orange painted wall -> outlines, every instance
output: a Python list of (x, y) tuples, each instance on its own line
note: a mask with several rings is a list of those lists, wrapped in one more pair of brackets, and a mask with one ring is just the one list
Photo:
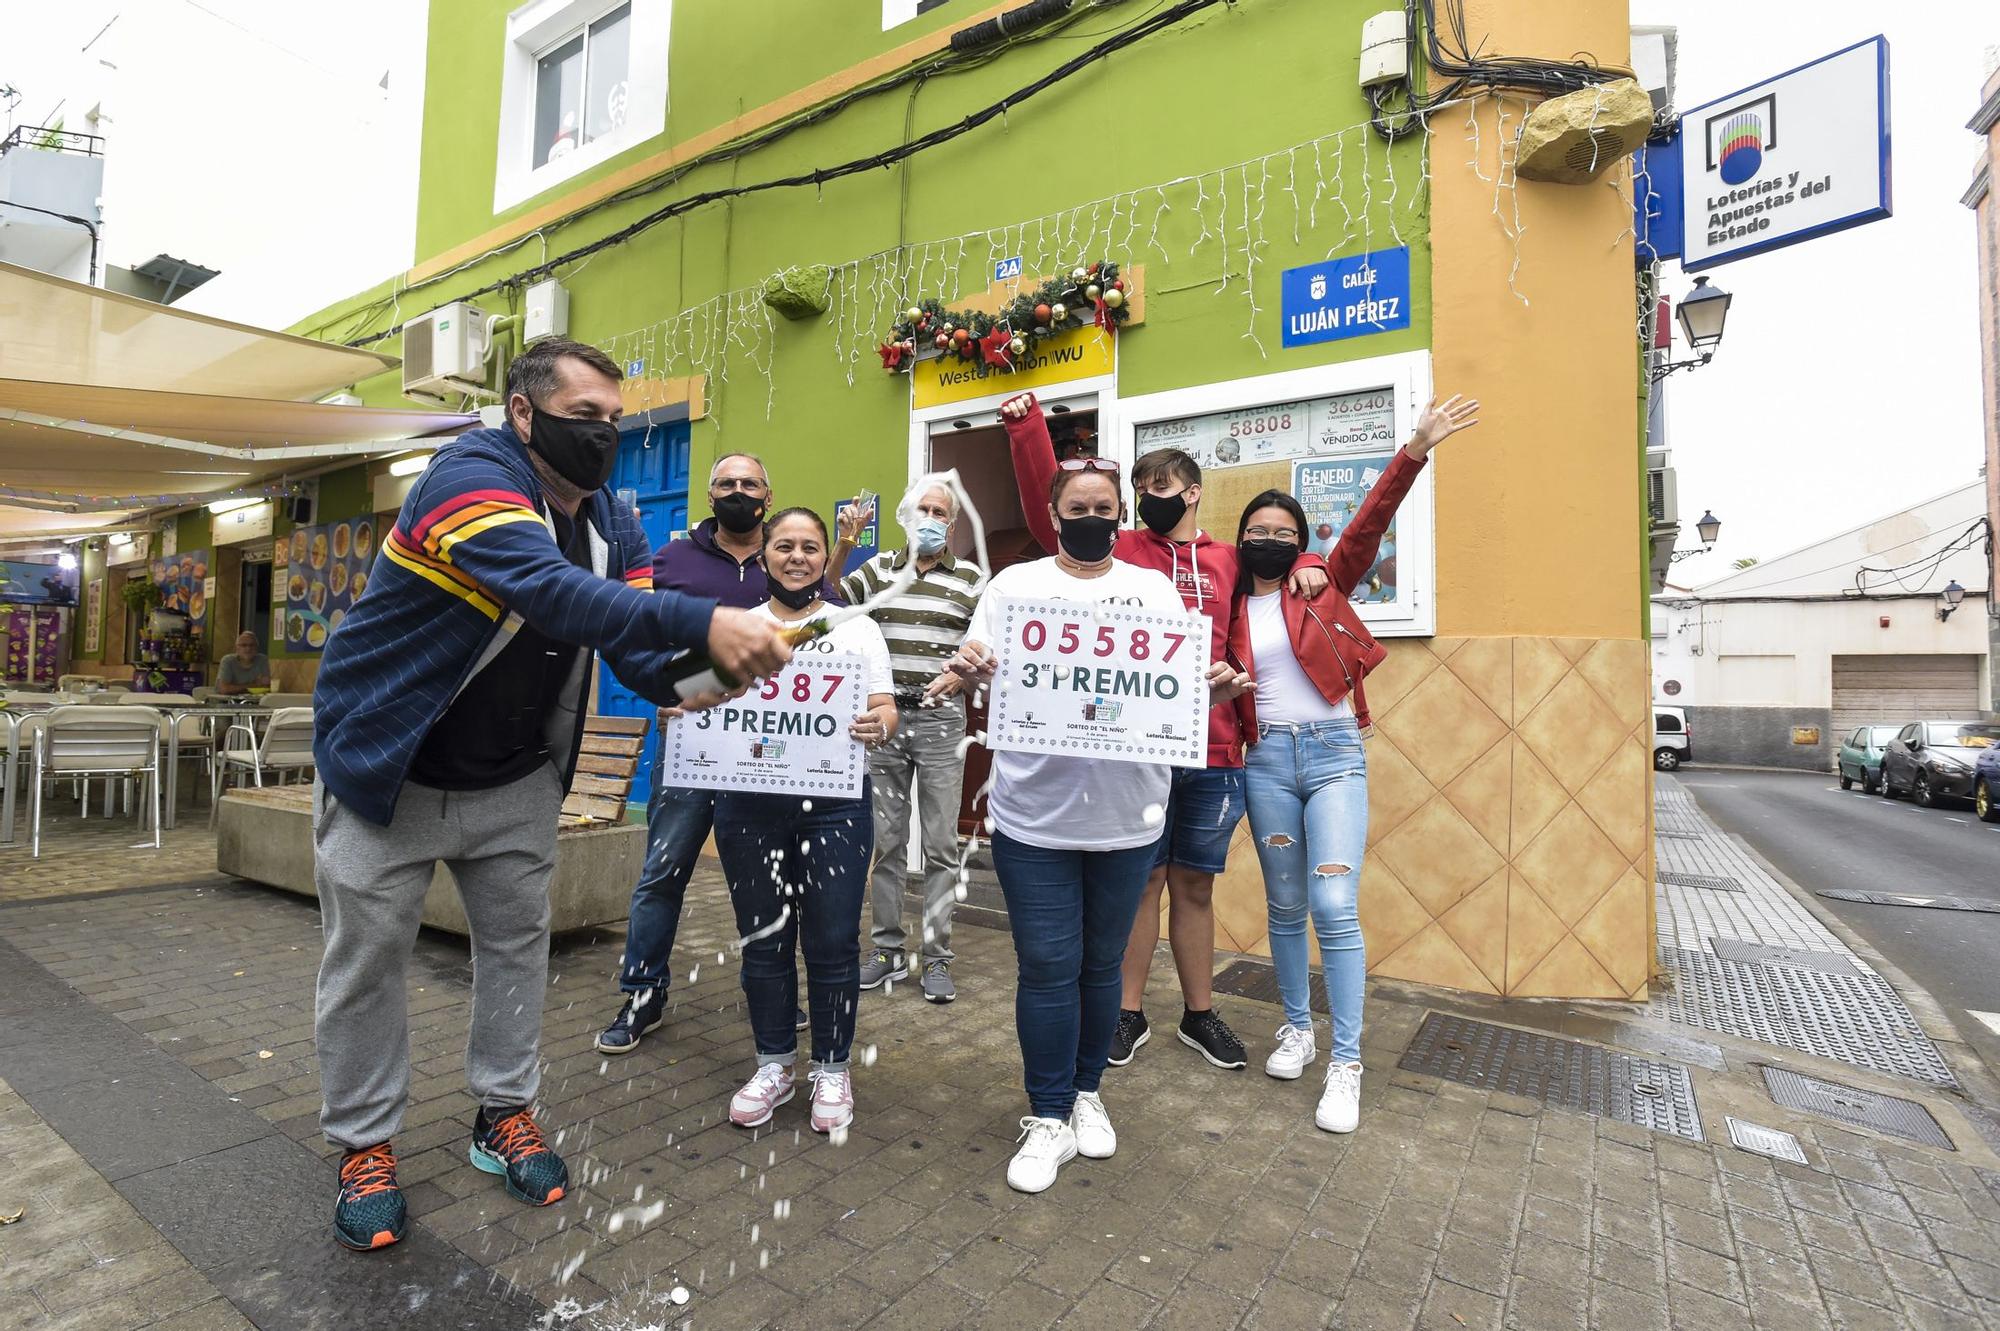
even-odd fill
[[(1440, 451), (1437, 475), (1439, 634), (1635, 638), (1641, 635), (1642, 590), (1638, 530), (1642, 479), (1636, 441), (1633, 259), (1627, 167), (1585, 187), (1520, 181), (1517, 190), (1495, 190), (1499, 144), (1511, 146), (1527, 104), (1513, 96), (1500, 105), (1483, 98), (1477, 109), (1480, 174), (1467, 165), (1474, 146), (1464, 107), (1438, 113), (1432, 145), (1433, 380), (1442, 390), (1471, 392), (1483, 401), (1480, 428)], [(1608, 66), (1629, 60), (1628, 9), (1623, 0), (1464, 0), (1469, 39), (1474, 49), (1563, 60), (1586, 51)], [(1519, 240), (1509, 238), (1519, 203)]]

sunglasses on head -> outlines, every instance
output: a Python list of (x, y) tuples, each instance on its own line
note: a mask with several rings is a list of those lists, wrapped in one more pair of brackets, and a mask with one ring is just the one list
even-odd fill
[(1116, 461), (1100, 457), (1079, 457), (1058, 461), (1059, 470), (1067, 472), (1078, 472), (1087, 470), (1111, 473), (1117, 473), (1120, 467)]

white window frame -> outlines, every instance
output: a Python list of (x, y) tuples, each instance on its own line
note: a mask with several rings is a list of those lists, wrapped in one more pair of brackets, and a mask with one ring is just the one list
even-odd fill
[(630, 0), (631, 11), (626, 122), (609, 133), (538, 167), (533, 166), (533, 133), (538, 63), (544, 57), (623, 4), (626, 0), (531, 0), (509, 14), (506, 25), (493, 208), (496, 214), (541, 194), (631, 148), (665, 133), (666, 121), (672, 0)]
[[(1101, 434), (1116, 439), (1116, 454), (1129, 469), (1141, 427), (1196, 416), (1386, 388), (1393, 394), (1394, 448), (1407, 441), (1431, 392), (1431, 359), (1429, 351), (1413, 351), (1124, 398), (1111, 425), (1100, 420)], [(1436, 633), (1436, 584), (1434, 518), (1435, 457), (1419, 476), (1396, 513), (1399, 599), (1392, 605), (1356, 605), (1354, 609), (1377, 637), (1429, 637)], [(1204, 513), (1204, 527), (1216, 540), (1233, 541), (1238, 514)], [(1384, 451), (1373, 444), (1365, 452)]]

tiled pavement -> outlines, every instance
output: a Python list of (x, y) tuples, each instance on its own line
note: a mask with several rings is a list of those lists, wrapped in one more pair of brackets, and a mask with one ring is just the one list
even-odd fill
[[(712, 869), (697, 876), (677, 956), (674, 1012), (637, 1055), (607, 1062), (589, 1047), (611, 1010), (616, 935), (559, 942), (549, 998), (544, 1109), (582, 1186), (557, 1208), (526, 1210), (463, 1161), (472, 1104), (461, 1088), (468, 970), (461, 944), (426, 936), (412, 968), (413, 1104), (398, 1144), (419, 1232), (402, 1252), (336, 1254), (322, 1225), (332, 1178), (318, 1134), (310, 1003), (321, 935), (311, 903), (220, 879), (139, 891), (107, 865), (88, 895), (29, 900), (25, 852), (0, 851), (0, 1070), (26, 1103), (0, 1096), (0, 1215), (26, 1204), (23, 1222), (0, 1230), (0, 1325), (39, 1329), (84, 1306), (92, 1328), (240, 1326), (234, 1306), (261, 1327), (420, 1326), (727, 1327), (1311, 1327), (1563, 1328), (2000, 1326), (2000, 1166), (1949, 1093), (1727, 1038), (1701, 1039), (1624, 1004), (1500, 1003), (1381, 983), (1370, 992), (1362, 1131), (1334, 1139), (1310, 1124), (1316, 1082), (1274, 1083), (1256, 1070), (1280, 1016), (1262, 1003), (1223, 1000), (1254, 1053), (1250, 1071), (1221, 1074), (1172, 1041), (1156, 1041), (1105, 1083), (1122, 1146), (1113, 1161), (1074, 1163), (1050, 1193), (1023, 1198), (1003, 1184), (1021, 1110), (1007, 936), (985, 927), (958, 930), (960, 1002), (934, 1009), (909, 990), (863, 997), (857, 1127), (840, 1147), (803, 1130), (802, 1100), (759, 1135), (728, 1127), (723, 1105), (749, 1064), (727, 911)], [(1431, 1008), (1548, 1030), (1689, 1062), (1711, 1141), (1694, 1143), (1396, 1070), (1404, 1045)], [(1912, 1096), (1929, 1104), (1960, 1150), (1945, 1152), (1860, 1133), (1771, 1104), (1754, 1067), (1767, 1061)], [(1798, 1133), (1810, 1164), (1780, 1164), (1727, 1145), (1725, 1113)], [(44, 1255), (80, 1240), (107, 1288), (84, 1296)], [(71, 1227), (149, 1255), (118, 1277)], [(150, 1085), (143, 1119), (106, 1114), (136, 1081)], [(1163, 1017), (1177, 998), (1164, 963), (1151, 1005)], [(193, 860), (204, 833), (194, 818), (171, 835)], [(144, 1240), (148, 1219), (180, 1252)], [(65, 1157), (43, 1119), (77, 1148)]]

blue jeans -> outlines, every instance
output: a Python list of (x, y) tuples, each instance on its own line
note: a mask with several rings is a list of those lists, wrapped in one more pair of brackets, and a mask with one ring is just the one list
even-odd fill
[(1005, 899), (1018, 962), (1016, 1009), (1017, 1034), (1023, 1057), (1025, 1086), (1034, 1115), (1067, 1120), (1078, 1092), (1096, 1092), (1106, 1066), (1120, 1008), (1122, 960), (1154, 855), (1154, 845), (1111, 851), (1041, 848), (1019, 842), (996, 830), (992, 840), (993, 858)]
[(1365, 749), (1355, 720), (1343, 719), (1298, 728), (1267, 727), (1245, 758), (1249, 817), (1265, 881), (1271, 948), (1287, 1022), (1301, 1030), (1312, 1030), (1306, 921), (1309, 913), (1320, 948), (1333, 1035), (1331, 1057), (1338, 1062), (1358, 1062), (1365, 987), (1364, 941), (1358, 918), (1358, 889), (1368, 823)]
[(847, 800), (724, 791), (715, 796), (716, 839), (743, 945), (741, 981), (759, 1062), (793, 1063), (796, 1054), (797, 956), (802, 951), (806, 962), (813, 1063), (820, 1066), (845, 1066), (853, 1040), (858, 999), (860, 917), (873, 849), (873, 821), (869, 785), (865, 780), (859, 799)]
[(648, 808), (648, 841), (645, 861), (631, 901), (627, 936), (619, 987), (627, 993), (651, 992), (662, 998), (670, 986), (670, 957), (681, 916), (686, 888), (710, 829), (716, 800), (715, 790), (668, 785), (661, 780), (658, 764)]
[(1235, 768), (1175, 768), (1162, 834), (1155, 851), (1155, 867), (1169, 864), (1216, 875), (1226, 870), (1229, 849), (1244, 810), (1244, 774)]

